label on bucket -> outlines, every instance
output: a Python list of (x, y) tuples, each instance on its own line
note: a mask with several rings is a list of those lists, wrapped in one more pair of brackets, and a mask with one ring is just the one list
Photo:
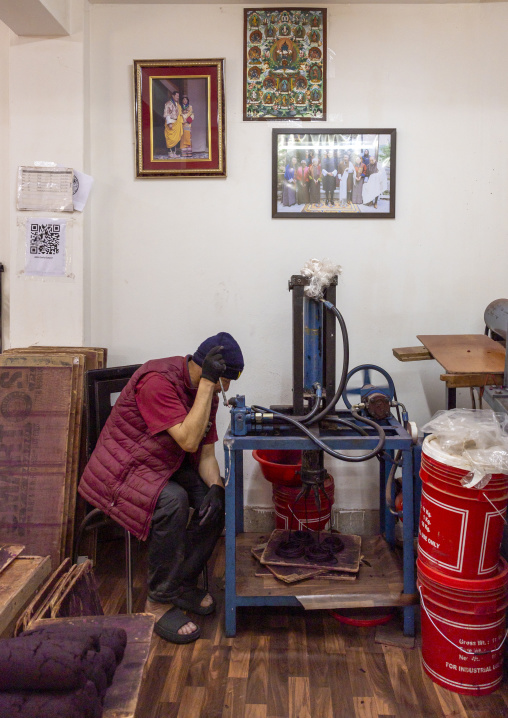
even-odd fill
[(468, 514), (467, 510), (448, 505), (443, 502), (429, 496), (423, 489), (420, 516), (419, 539), (419, 552), (429, 560), (443, 567), (460, 572), (463, 566)]
[(428, 484), (422, 491), (418, 546), (419, 556), (425, 561), (444, 571), (448, 571), (463, 578), (476, 578), (487, 577), (496, 572), (499, 561), (499, 549), (503, 532), (505, 507), (501, 510), (484, 502), (478, 501), (465, 501), (455, 497), (451, 497)]

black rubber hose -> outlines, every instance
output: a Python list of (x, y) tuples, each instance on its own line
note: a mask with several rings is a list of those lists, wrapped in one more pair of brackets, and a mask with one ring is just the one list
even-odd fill
[(368, 432), (364, 429), (360, 427), (352, 422), (336, 416), (327, 416), (325, 419), (331, 423), (335, 423), (339, 424), (344, 425), (357, 432), (364, 436), (368, 436)]
[(385, 433), (381, 426), (371, 420), (361, 416), (354, 410), (351, 412), (354, 418), (375, 428), (379, 436), (379, 441), (375, 448), (371, 451), (361, 456), (353, 456), (342, 454), (332, 449), (326, 444), (315, 436), (309, 429), (300, 422), (292, 417), (254, 404), (251, 408), (253, 412), (266, 413), (270, 413), (283, 419), (287, 422), (295, 426), (307, 436), (321, 449), (333, 457), (351, 463), (359, 463), (374, 457), (383, 450), (386, 439)]
[(311, 410), (307, 415), (301, 416), (291, 417), (298, 421), (305, 424), (314, 419), (319, 409), (320, 402), (322, 397), (322, 386), (317, 382), (312, 385), (315, 391), (315, 395), (316, 399), (314, 405)]

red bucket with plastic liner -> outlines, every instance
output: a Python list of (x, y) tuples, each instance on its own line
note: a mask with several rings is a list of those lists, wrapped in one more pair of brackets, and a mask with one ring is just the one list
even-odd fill
[(259, 464), (264, 477), (272, 483), (289, 486), (297, 486), (301, 485), (301, 480), (300, 475), (302, 460), (302, 452), (298, 450), (254, 450), (251, 455)]
[[(506, 635), (506, 621), (508, 566), (502, 559), (495, 576), (486, 579), (474, 580), (452, 578), (417, 561), (418, 580), (417, 585), (420, 593), (421, 605), (422, 661), (425, 671), (434, 682), (453, 692), (472, 695), (485, 695), (497, 690), (503, 679), (503, 658)], [(490, 600), (484, 600), (487, 593)]]
[(275, 521), (277, 529), (284, 529), (321, 531), (325, 529), (331, 517), (331, 508), (334, 502), (334, 478), (328, 475), (324, 482), (324, 488), (329, 500), (324, 496), (321, 490), (319, 494), (321, 507), (319, 509), (316, 503), (313, 491), (309, 492), (307, 499), (302, 498), (295, 504), (296, 499), (302, 487), (273, 485), (273, 498), (275, 509)]
[(463, 487), (460, 480), (470, 473), (468, 466), (460, 457), (450, 457), (442, 451), (434, 437), (425, 438), (422, 451), (422, 464), (420, 475), (422, 482), (422, 490), (418, 544), (418, 553), (421, 563), (438, 568), (442, 574), (465, 579), (480, 579), (496, 575), (508, 499), (508, 476), (496, 473), (485, 487), (479, 489)]

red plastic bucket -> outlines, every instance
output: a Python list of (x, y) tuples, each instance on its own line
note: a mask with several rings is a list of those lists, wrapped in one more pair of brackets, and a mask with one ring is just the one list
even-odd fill
[(275, 520), (277, 529), (284, 529), (303, 530), (307, 528), (314, 531), (324, 530), (331, 517), (331, 508), (334, 502), (334, 480), (329, 474), (324, 483), (325, 490), (329, 498), (329, 503), (320, 490), (321, 509), (317, 508), (313, 492), (310, 492), (306, 499), (302, 498), (295, 504), (296, 498), (302, 487), (273, 485), (273, 497), (275, 509)]
[(438, 568), (442, 574), (465, 579), (480, 579), (496, 575), (508, 498), (508, 476), (496, 474), (484, 489), (467, 488), (461, 485), (460, 478), (468, 474), (468, 470), (446, 465), (435, 459), (426, 439), (423, 446), (421, 471), (422, 491), (418, 545), (418, 553), (421, 563)]
[[(434, 682), (453, 692), (474, 695), (486, 695), (496, 690), (503, 680), (503, 658), (506, 633), (507, 579), (508, 568), (504, 561), (495, 578), (472, 581), (462, 581), (466, 588), (457, 588), (457, 580), (440, 573), (441, 584), (435, 582), (436, 571), (418, 561), (418, 587), (421, 599), (422, 662), (425, 671)], [(482, 613), (478, 612), (477, 605), (482, 596), (484, 586), (488, 586), (492, 594), (491, 605), (483, 604)], [(442, 591), (447, 592), (448, 596), (444, 601)]]
[(295, 486), (301, 486), (300, 474), (302, 459), (302, 452), (298, 450), (254, 450), (252, 453), (253, 457), (260, 465), (264, 477), (269, 481), (276, 484)]
[(448, 576), (422, 562), (417, 559), (417, 571), (424, 577), (425, 583), (433, 591), (434, 601), (445, 608), (456, 608), (466, 613), (471, 613), (478, 616), (497, 610), (504, 606), (508, 592), (508, 588), (504, 588), (508, 583), (508, 565), (502, 557), (496, 573), (493, 577), (477, 580), (460, 579)]

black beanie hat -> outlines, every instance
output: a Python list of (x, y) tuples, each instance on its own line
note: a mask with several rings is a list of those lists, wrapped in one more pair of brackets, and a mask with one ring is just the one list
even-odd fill
[(221, 332), (208, 338), (202, 342), (192, 357), (192, 359), (197, 365), (202, 366), (205, 357), (211, 349), (217, 346), (222, 346), (221, 354), (226, 364), (225, 378), (232, 380), (238, 379), (242, 372), (244, 367), (244, 359), (240, 347), (234, 338), (228, 332)]

